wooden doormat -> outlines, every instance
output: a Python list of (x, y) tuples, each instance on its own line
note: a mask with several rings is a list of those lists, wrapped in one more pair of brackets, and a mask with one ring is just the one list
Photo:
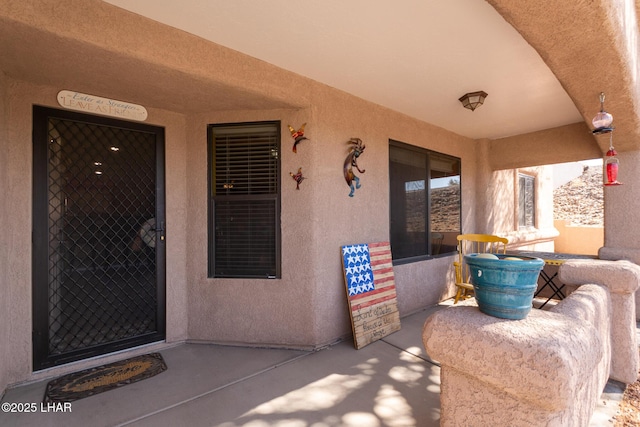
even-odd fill
[(51, 381), (47, 385), (43, 402), (47, 403), (70, 402), (123, 386), (149, 378), (165, 371), (167, 367), (160, 353), (152, 353), (97, 367), (66, 375)]

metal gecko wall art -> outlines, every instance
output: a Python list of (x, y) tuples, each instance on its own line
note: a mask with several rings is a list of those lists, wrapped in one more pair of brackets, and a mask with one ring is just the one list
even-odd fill
[(366, 147), (360, 138), (352, 138), (346, 143), (350, 145), (349, 151), (344, 163), (343, 170), (344, 176), (348, 186), (350, 187), (349, 197), (353, 197), (355, 190), (361, 187), (359, 176), (358, 178), (353, 171), (354, 166), (359, 173), (365, 173), (365, 169), (361, 170), (357, 164), (357, 160)]

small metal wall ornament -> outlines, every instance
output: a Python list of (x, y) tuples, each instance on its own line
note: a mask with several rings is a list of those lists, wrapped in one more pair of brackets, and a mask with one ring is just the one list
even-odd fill
[(346, 143), (351, 145), (349, 152), (345, 160), (343, 170), (345, 179), (351, 190), (348, 197), (353, 197), (355, 189), (359, 189), (361, 186), (359, 177), (354, 174), (353, 170), (354, 166), (359, 173), (365, 173), (365, 170), (360, 169), (357, 163), (357, 159), (362, 153), (366, 147), (360, 138), (352, 138)]
[(300, 190), (299, 186), (301, 183), (305, 178), (302, 174), (302, 169), (301, 167), (297, 170), (299, 171), (295, 174), (291, 172), (290, 171), (290, 175), (296, 182), (296, 190)]
[(306, 123), (304, 123), (297, 131), (290, 125), (288, 125), (292, 138), (294, 138), (294, 142), (292, 150), (295, 153), (297, 153), (297, 146), (300, 142), (304, 140), (308, 140), (309, 139), (304, 136), (304, 129), (306, 125)]

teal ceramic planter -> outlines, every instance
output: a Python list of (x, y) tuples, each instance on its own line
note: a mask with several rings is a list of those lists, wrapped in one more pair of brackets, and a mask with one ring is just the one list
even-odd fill
[[(495, 317), (509, 319), (524, 319), (531, 310), (533, 299), (537, 286), (537, 280), (544, 263), (543, 259), (527, 257), (497, 254), (497, 259), (485, 258), (483, 254), (470, 254), (464, 256), (466, 262), (469, 267), (477, 303), (480, 310), (484, 313)], [(517, 260), (504, 259), (511, 257), (519, 258)]]

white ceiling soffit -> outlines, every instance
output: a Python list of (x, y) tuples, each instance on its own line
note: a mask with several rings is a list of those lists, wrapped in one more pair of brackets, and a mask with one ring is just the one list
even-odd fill
[[(498, 138), (561, 126), (583, 120), (570, 98), (534, 49), (484, 0), (406, 0), (399, 2), (384, 0), (272, 0), (266, 1), (244, 0), (105, 0), (112, 4), (185, 31), (381, 105), (470, 138)], [(474, 111), (463, 108), (458, 100), (463, 94), (481, 90), (488, 93), (485, 104)]]

